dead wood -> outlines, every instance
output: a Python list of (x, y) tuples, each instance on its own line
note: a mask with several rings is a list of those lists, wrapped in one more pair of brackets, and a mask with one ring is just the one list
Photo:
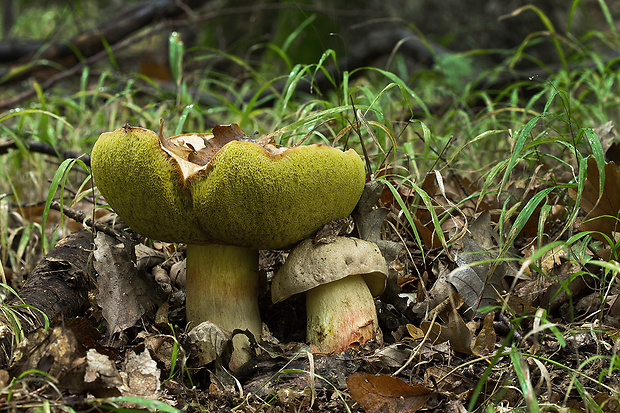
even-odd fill
[[(189, 9), (204, 4), (205, 0), (186, 0), (183, 4), (175, 0), (167, 0), (151, 1), (147, 0), (126, 8), (101, 25), (88, 32), (79, 34), (67, 41), (51, 44), (38, 54), (38, 49), (23, 56), (15, 65), (18, 66), (28, 62), (36, 57), (38, 61), (49, 61), (59, 63), (66, 66), (71, 66), (77, 64), (79, 58), (74, 51), (78, 50), (82, 57), (88, 57), (105, 50), (108, 45), (114, 45), (133, 33), (158, 20), (175, 17), (184, 13)], [(44, 67), (35, 65), (28, 70), (21, 72), (19, 76), (11, 77), (10, 81), (17, 81), (27, 77), (38, 77), (49, 72), (49, 64)], [(16, 67), (12, 67), (1, 73), (0, 78), (4, 76)]]
[(11, 39), (11, 40), (0, 42), (0, 61), (5, 63), (14, 62), (24, 58), (25, 57), (33, 54), (42, 48), (46, 44), (42, 41), (28, 41), (20, 39)]
[[(44, 142), (34, 141), (27, 141), (22, 144), (32, 153), (39, 153), (56, 157), (62, 160), (72, 158), (76, 159), (78, 158), (82, 160), (86, 165), (90, 165), (90, 157), (82, 152), (82, 153), (65, 149), (61, 147), (54, 147)], [(14, 149), (18, 149), (18, 146), (14, 139), (8, 137), (4, 138), (0, 138), (0, 155), (3, 155)]]
[(4, 304), (4, 308), (11, 308), (10, 312), (4, 311), (0, 316), (0, 344), (3, 349), (3, 353), (0, 357), (1, 366), (6, 366), (16, 340), (13, 327), (15, 319), (21, 324), (21, 335), (27, 334), (44, 325), (45, 321), (44, 313), (49, 320), (61, 315), (65, 317), (73, 317), (84, 314), (89, 305), (88, 293), (91, 286), (90, 277), (90, 258), (92, 250), (92, 233), (88, 230), (80, 230), (60, 240), (57, 244), (37, 265), (16, 297)]

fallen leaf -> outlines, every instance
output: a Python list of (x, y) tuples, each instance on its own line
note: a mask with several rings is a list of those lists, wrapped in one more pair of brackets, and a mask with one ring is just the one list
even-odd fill
[(419, 384), (409, 384), (398, 378), (386, 375), (377, 375), (356, 373), (346, 378), (347, 386), (353, 399), (368, 413), (412, 413), (420, 410), (431, 396), (431, 391), (424, 386)]
[(351, 232), (353, 228), (353, 221), (347, 218), (341, 218), (329, 222), (326, 224), (317, 232), (312, 241), (314, 245), (321, 244), (329, 244), (335, 242), (338, 236), (347, 234)]
[(199, 165), (206, 165), (221, 148), (228, 143), (235, 140), (248, 140), (249, 138), (241, 129), (237, 124), (231, 124), (229, 125), (216, 125), (213, 129), (213, 136), (205, 140), (205, 147), (191, 152), (188, 157), (188, 161), (192, 162)]
[(616, 412), (620, 411), (620, 403), (616, 395), (612, 395), (606, 392), (602, 392), (604, 393), (599, 393), (593, 396), (593, 400), (597, 406), (600, 406), (601, 411), (606, 412)]
[(407, 324), (406, 327), (412, 339), (416, 340), (424, 338), (425, 335), (424, 330), (415, 326), (411, 324)]
[[(618, 148), (616, 143), (615, 142), (616, 138), (616, 134), (614, 130), (615, 125), (614, 125), (613, 121), (608, 121), (602, 125), (593, 129), (601, 144), (603, 151), (608, 159), (609, 160), (615, 161), (618, 159), (613, 159), (617, 152)], [(616, 145), (614, 149), (611, 148)]]
[(469, 328), (457, 310), (463, 302), (458, 294), (453, 294), (450, 299), (443, 303), (440, 310), (441, 312), (437, 318), (447, 320), (447, 323), (442, 324), (437, 322), (427, 321), (423, 321), (418, 328), (412, 325), (407, 325), (407, 329), (414, 339), (426, 336), (430, 343), (437, 344), (445, 342), (449, 342), (451, 349), (456, 352), (469, 355), (473, 354), (480, 355), (485, 355), (495, 351), (496, 335), (493, 325), (494, 313), (489, 313), (485, 316), (482, 329), (476, 338), (472, 335), (475, 327)]
[(445, 314), (443, 318), (447, 319), (447, 325), (442, 325), (435, 323), (431, 325), (425, 324), (426, 322), (422, 323), (421, 328), (426, 332), (430, 328), (429, 338), (436, 336), (434, 342), (440, 343), (448, 341), (452, 350), (464, 354), (472, 355), (472, 339), (470, 331), (457, 310), (462, 304), (462, 300), (459, 294), (453, 294), (446, 302), (450, 304), (445, 310)]
[[(617, 240), (620, 234), (620, 222), (617, 218), (620, 211), (620, 175), (614, 162), (609, 162), (605, 164), (604, 170), (605, 178), (602, 193), (599, 193), (599, 171), (594, 158), (589, 158), (588, 161), (586, 182), (583, 189), (580, 206), (587, 214), (586, 218), (578, 221), (577, 228), (581, 231), (595, 231), (590, 235), (594, 238), (602, 242), (609, 243), (606, 237), (612, 240)], [(577, 190), (570, 188), (569, 193), (570, 197), (575, 201), (577, 197)]]
[(224, 358), (229, 359), (232, 352), (232, 333), (222, 329), (218, 326), (206, 320), (190, 330), (188, 334), (191, 342), (196, 348), (198, 355), (198, 366), (204, 366), (220, 358)]
[(94, 267), (98, 275), (98, 288), (97, 303), (101, 307), (102, 313), (108, 324), (108, 331), (110, 335), (124, 330), (132, 326), (144, 315), (147, 310), (152, 310), (159, 301), (154, 283), (137, 270), (131, 260), (130, 254), (126, 248), (118, 248), (116, 239), (98, 231), (95, 241), (96, 248), (93, 253), (95, 258)]
[(441, 393), (455, 395), (452, 397), (456, 398), (456, 395), (470, 391), (475, 387), (475, 383), (471, 380), (463, 376), (459, 371), (448, 365), (436, 365), (427, 368), (424, 373), (424, 382), (427, 386), (432, 387)]
[(164, 252), (158, 251), (143, 244), (137, 244), (134, 249), (136, 256), (136, 265), (139, 271), (150, 271), (154, 267), (164, 262), (166, 258)]
[(455, 351), (464, 354), (472, 354), (472, 336), (469, 329), (456, 309), (453, 309), (449, 314), (448, 328), (443, 331), (443, 337), (447, 339), (450, 343), (451, 348)]
[(36, 330), (28, 335), (18, 346), (12, 357), (11, 364), (11, 375), (18, 376), (28, 371), (37, 370), (57, 379), (59, 379), (66, 375), (68, 370), (79, 357), (78, 343), (72, 331), (64, 325), (52, 327), (50, 332), (42, 328)]
[(177, 287), (181, 288), (185, 288), (186, 282), (186, 259), (182, 259), (184, 260), (174, 263), (171, 267), (170, 272), (170, 279)]
[(115, 366), (115, 364), (108, 356), (98, 353), (94, 348), (87, 351), (86, 360), (85, 374), (83, 379), (85, 383), (95, 384), (99, 388), (119, 388), (123, 383), (121, 377)]
[(497, 339), (496, 333), (494, 329), (493, 324), (495, 313), (490, 311), (484, 318), (483, 326), (481, 330), (476, 338), (472, 347), (473, 354), (483, 356), (490, 354), (495, 350), (495, 346)]
[(223, 146), (232, 141), (239, 140), (248, 140), (251, 138), (245, 134), (237, 124), (223, 125), (218, 125), (213, 128), (213, 133), (195, 133), (178, 135), (167, 139), (163, 137), (163, 122), (160, 126), (159, 138), (160, 146), (169, 153), (179, 159), (184, 160), (196, 165), (203, 166), (207, 164)]
[[(411, 355), (412, 349), (408, 346), (402, 343), (395, 343), (388, 346), (377, 349), (372, 356), (367, 357), (367, 362), (378, 365), (381, 367), (385, 367), (397, 369), (403, 366), (407, 361)], [(410, 325), (406, 326), (409, 328)]]
[(120, 374), (123, 379), (123, 385), (121, 389), (123, 396), (135, 396), (152, 398), (156, 398), (161, 386), (160, 379), (161, 372), (157, 366), (156, 361), (151, 358), (149, 351), (146, 348), (142, 353), (136, 354), (129, 352), (123, 370)]
[(145, 347), (149, 350), (155, 360), (163, 364), (166, 370), (171, 370), (174, 362), (176, 369), (181, 369), (185, 361), (185, 353), (183, 347), (178, 345), (173, 336), (167, 335), (162, 335), (158, 334), (145, 337), (144, 342)]
[(436, 322), (428, 321), (423, 321), (420, 325), (420, 329), (423, 332), (423, 336), (427, 337), (428, 341), (433, 344), (440, 344), (447, 341), (448, 339), (443, 337), (443, 331), (448, 328)]
[(620, 316), (620, 295), (616, 294), (618, 295), (609, 296), (607, 300), (607, 301), (610, 305), (608, 310), (608, 314), (612, 315), (617, 317)]
[[(494, 305), (500, 293), (503, 289), (503, 280), (506, 274), (511, 272), (508, 264), (494, 262), (495, 256), (488, 252), (496, 248), (492, 240), (495, 236), (490, 223), (490, 214), (484, 212), (470, 227), (471, 236), (467, 234), (457, 242), (458, 250), (451, 251), (458, 267), (446, 276), (447, 281), (452, 284), (458, 293), (462, 295), (466, 305), (471, 312), (465, 316), (481, 316), (478, 308)], [(485, 263), (471, 265), (481, 261)]]

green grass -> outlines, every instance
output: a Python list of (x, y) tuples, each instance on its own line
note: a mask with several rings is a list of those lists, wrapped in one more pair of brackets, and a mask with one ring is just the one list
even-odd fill
[[(496, 51), (484, 50), (442, 56), (433, 68), (412, 73), (400, 56), (395, 56), (388, 70), (370, 66), (332, 75), (332, 89), (309, 95), (295, 91), (295, 87), (342, 57), (328, 48), (313, 64), (297, 63), (291, 56), (291, 48), (316, 25), (312, 16), (275, 42), (256, 46), (269, 52), (258, 62), (205, 45), (188, 50), (179, 34), (171, 35), (168, 44), (173, 88), (167, 88), (143, 75), (122, 72), (107, 64), (84, 68), (76, 88), (61, 85), (44, 91), (35, 83), (36, 97), (0, 115), (0, 134), (13, 140), (19, 148), (1, 157), (0, 186), (2, 214), (0, 238), (2, 266), (15, 269), (23, 263), (28, 248), (45, 253), (58, 238), (61, 225), (47, 223), (49, 203), (60, 196), (70, 205), (92, 193), (87, 166), (79, 160), (55, 160), (28, 152), (26, 141), (45, 142), (54, 147), (88, 153), (100, 133), (121, 127), (125, 122), (156, 130), (163, 118), (165, 135), (207, 130), (210, 122), (237, 123), (249, 134), (278, 132), (277, 141), (284, 145), (324, 143), (350, 147), (366, 154), (370, 172), (388, 185), (395, 203), (404, 213), (388, 235), (401, 230), (401, 235), (414, 241), (424, 254), (428, 249), (414, 222), (417, 210), (430, 210), (429, 228), (437, 233), (442, 248), (449, 249), (453, 237), (442, 226), (471, 204), (486, 200), (493, 205), (499, 237), (497, 260), (508, 260), (515, 243), (523, 246), (523, 229), (533, 219), (537, 228), (532, 245), (538, 250), (527, 263), (542, 277), (554, 281), (558, 276), (543, 269), (540, 259), (553, 246), (565, 249), (567, 258), (584, 269), (574, 276), (590, 275), (598, 280), (606, 298), (620, 269), (616, 261), (603, 262), (591, 253), (596, 244), (588, 234), (573, 233), (572, 224), (580, 209), (567, 195), (568, 188), (583, 190), (587, 157), (593, 156), (602, 172), (605, 152), (593, 129), (610, 120), (616, 121), (620, 102), (620, 75), (617, 58), (607, 59), (607, 51), (619, 52), (620, 41), (605, 1), (597, 2), (608, 25), (578, 37), (560, 34), (541, 10), (529, 5), (514, 13), (534, 13), (546, 27), (547, 33), (533, 33), (514, 50), (502, 51), (506, 61), (492, 68), (481, 68), (476, 58)], [(508, 336), (500, 352), (510, 359), (512, 384), (523, 394), (523, 404), (515, 407), (524, 411), (544, 411), (551, 407), (540, 399), (528, 369), (558, 368), (571, 376), (571, 385), (591, 411), (602, 411), (586, 389), (606, 375), (617, 374), (620, 364), (616, 355), (587, 360), (575, 368), (529, 352), (524, 343), (516, 343)], [(421, 188), (425, 176), (436, 169), (446, 182), (456, 176), (470, 180), (476, 189), (447, 206), (439, 206), (435, 196)], [(538, 63), (543, 75), (501, 85), (499, 89), (480, 88), (484, 80), (495, 78), (524, 60)], [(8, 212), (14, 205), (46, 200), (42, 223), (25, 222), (20, 226), (9, 226)], [(528, 47), (535, 41), (552, 42), (559, 64), (558, 70), (546, 73), (548, 66), (528, 55)], [(545, 319), (538, 333), (559, 343), (575, 331), (577, 321), (559, 332), (552, 321)], [(545, 228), (554, 205), (565, 204), (566, 212), (559, 230), (550, 239)], [(480, 382), (468, 407), (494, 410), (494, 399), (483, 400)], [(119, 411), (117, 401), (132, 401), (148, 408), (159, 408), (150, 402), (131, 400), (107, 400), (108, 409)], [(595, 361), (603, 365), (597, 378), (579, 371)], [(414, 187), (418, 196), (414, 201), (402, 198), (400, 186)], [(48, 17), (42, 15), (41, 35), (48, 32)], [(201, 63), (202, 69), (193, 72), (187, 68), (188, 62)], [(30, 23), (18, 21), (17, 30), (32, 30)], [(495, 357), (486, 371), (491, 374), (500, 357)], [(591, 333), (601, 337), (609, 333), (597, 327)], [(562, 173), (572, 175), (570, 180), (557, 180)], [(280, 82), (286, 83), (282, 92), (273, 88)], [(223, 61), (230, 71), (219, 71)], [(574, 0), (571, 10), (576, 10), (580, 1)], [(515, 315), (514, 324), (526, 323)], [(565, 280), (560, 288), (570, 291)], [(112, 62), (122, 57), (111, 55)]]

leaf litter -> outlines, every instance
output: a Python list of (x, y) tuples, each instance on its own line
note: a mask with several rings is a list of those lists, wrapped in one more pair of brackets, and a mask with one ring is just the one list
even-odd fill
[[(264, 339), (254, 344), (257, 356), (233, 373), (223, 370), (221, 360), (230, 350), (230, 333), (207, 324), (190, 331), (184, 331), (184, 299), (182, 278), (183, 249), (157, 243), (150, 249), (140, 248), (137, 259), (116, 240), (97, 235), (94, 266), (98, 274), (96, 304), (82, 326), (71, 327), (70, 320), (54, 319), (49, 330), (33, 332), (16, 352), (9, 374), (14, 376), (36, 369), (56, 378), (58, 387), (73, 394), (92, 394), (98, 397), (131, 396), (159, 399), (179, 408), (202, 404), (213, 410), (248, 409), (266, 405), (275, 412), (294, 407), (304, 409), (397, 412), (464, 410), (474, 401), (522, 407), (523, 399), (509, 352), (513, 348), (521, 353), (522, 366), (540, 400), (582, 409), (579, 395), (561, 393), (575, 384), (563, 368), (539, 361), (546, 356), (574, 369), (587, 360), (581, 374), (595, 379), (602, 365), (590, 357), (613, 354), (619, 317), (618, 292), (610, 281), (605, 291), (570, 258), (578, 254), (601, 258), (583, 242), (551, 249), (524, 272), (515, 267), (512, 260), (535, 256), (531, 232), (522, 231), (519, 248), (503, 251), (496, 202), (487, 196), (471, 197), (481, 190), (463, 177), (432, 174), (419, 187), (429, 195), (425, 202), (411, 186), (399, 185), (395, 193), (374, 182), (354, 215), (353, 233), (382, 243), (390, 262), (389, 290), (376, 301), (384, 342), (374, 342), (333, 355), (314, 354), (303, 342), (304, 309), (303, 298), (273, 305), (268, 299), (269, 281), (282, 263), (287, 252), (261, 252), (261, 309), (266, 313)], [(616, 240), (615, 222), (620, 208), (618, 171), (611, 161), (604, 166), (606, 180), (601, 193), (597, 164), (590, 158), (580, 204), (585, 213), (575, 226), (580, 231), (590, 231), (603, 250)], [(611, 405), (617, 398), (618, 378), (607, 374), (598, 385), (588, 378), (582, 382), (596, 399)], [(350, 232), (350, 224), (334, 223), (320, 239), (328, 240), (333, 232)], [(550, 214), (545, 231), (559, 231), (562, 217)], [(243, 138), (233, 129), (222, 132), (224, 137)], [(404, 219), (404, 209), (411, 213), (411, 220)], [(577, 191), (569, 190), (571, 197), (577, 201)], [(438, 227), (432, 216), (442, 217)], [(190, 386), (201, 391), (189, 393)]]

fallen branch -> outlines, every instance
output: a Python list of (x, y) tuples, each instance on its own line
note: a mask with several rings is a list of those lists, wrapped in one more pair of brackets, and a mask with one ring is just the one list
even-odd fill
[(97, 221), (93, 221), (93, 219), (83, 212), (71, 208), (57, 201), (52, 201), (49, 208), (62, 212), (66, 216), (95, 230), (100, 231), (117, 239), (122, 240), (126, 237), (120, 232), (109, 226)]
[[(37, 56), (35, 52), (28, 54), (20, 61), (19, 65), (37, 58), (37, 62), (56, 62), (68, 66), (75, 64), (78, 60), (77, 49), (82, 56), (87, 57), (94, 55), (119, 42), (128, 36), (157, 20), (174, 17), (187, 12), (187, 10), (203, 4), (203, 0), (185, 0), (184, 4), (176, 0), (163, 0), (153, 1), (147, 0), (128, 7), (121, 11), (106, 22), (88, 32), (79, 34), (67, 41), (52, 44), (47, 47)], [(41, 69), (47, 72), (50, 67), (36, 64), (27, 70), (20, 72), (19, 76), (11, 77), (12, 80), (22, 79), (30, 76), (36, 76)], [(0, 78), (4, 77), (15, 68), (11, 68), (0, 74)]]
[[(60, 72), (55, 75), (50, 77), (40, 85), (41, 89), (45, 91), (58, 82), (77, 74), (87, 66), (91, 65), (98, 61), (108, 57), (108, 50), (104, 50), (92, 56), (64, 71)], [(147, 32), (132, 36), (110, 47), (110, 52), (116, 52), (131, 45), (151, 36), (167, 27), (165, 23), (159, 23)], [(0, 109), (5, 109), (17, 106), (19, 103), (36, 95), (36, 88), (31, 88), (11, 98), (0, 101)]]
[[(70, 158), (81, 159), (86, 165), (90, 165), (90, 157), (86, 154), (73, 151), (62, 148), (56, 148), (46, 143), (37, 141), (27, 141), (23, 144), (30, 152), (39, 153), (56, 157), (64, 160)], [(14, 149), (19, 148), (14, 139), (7, 137), (5, 138), (0, 138), (0, 155), (3, 155)]]
[(91, 286), (89, 264), (89, 259), (92, 249), (92, 233), (87, 230), (81, 230), (62, 239), (36, 266), (19, 292), (18, 296), (3, 304), (0, 316), (0, 345), (3, 350), (0, 360), (1, 366), (6, 367), (18, 339), (44, 325), (46, 319), (52, 319), (61, 314), (65, 317), (73, 317), (84, 314), (89, 305), (88, 292)]

